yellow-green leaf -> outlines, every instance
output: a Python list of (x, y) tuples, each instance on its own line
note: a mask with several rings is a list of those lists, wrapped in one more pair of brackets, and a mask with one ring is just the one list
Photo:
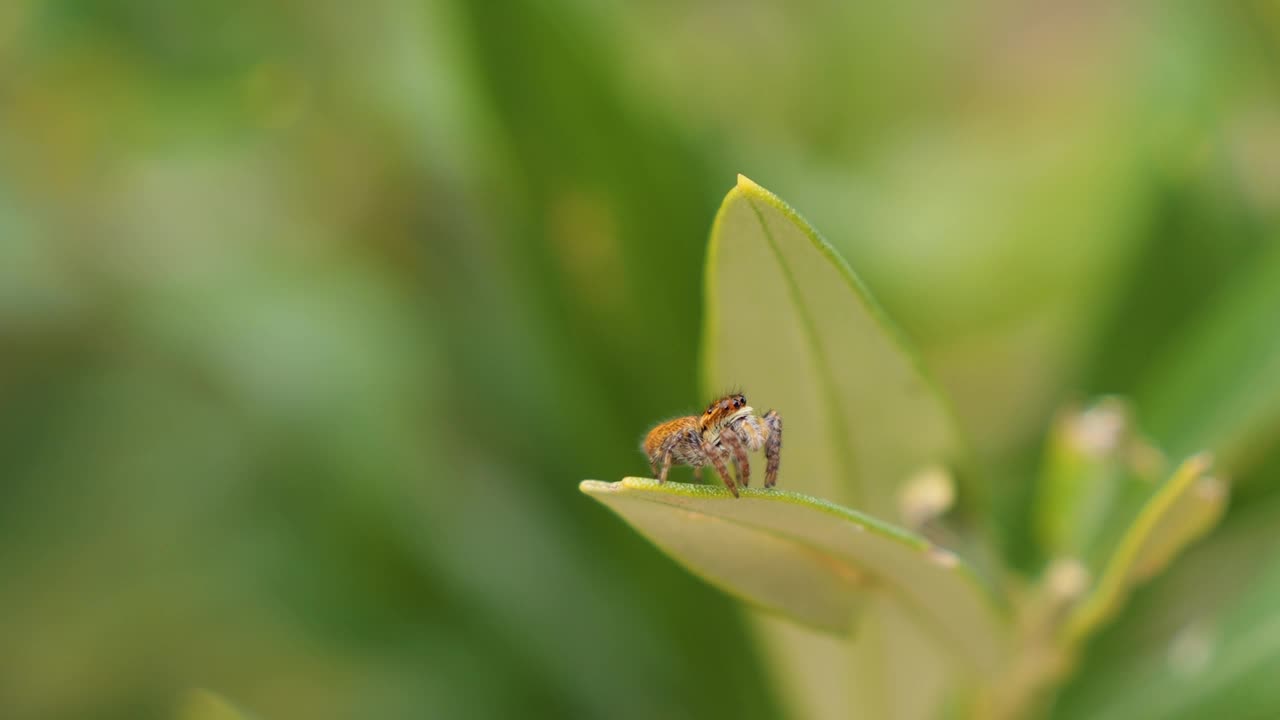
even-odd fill
[(629, 478), (617, 483), (583, 481), (581, 491), (604, 503), (675, 559), (719, 587), (758, 606), (781, 612), (809, 625), (839, 632), (850, 630), (857, 607), (870, 592), (890, 600), (962, 662), (980, 671), (992, 669), (1002, 657), (1006, 633), (1005, 617), (967, 566), (955, 555), (901, 529), (819, 499), (787, 491), (746, 489), (737, 500), (722, 488)]
[(1173, 454), (1186, 454), (1207, 448), (1234, 473), (1242, 473), (1275, 451), (1280, 435), (1280, 334), (1277, 330), (1277, 319), (1280, 315), (1280, 243), (1273, 243), (1273, 247), (1244, 270), (1213, 302), (1208, 304), (1164, 357), (1154, 361), (1146, 383), (1137, 391), (1138, 404), (1154, 437)]
[(1145, 505), (1122, 539), (1117, 550), (1108, 563), (1095, 589), (1073, 615), (1066, 629), (1068, 640), (1079, 640), (1107, 620), (1120, 608), (1131, 589), (1163, 569), (1177, 553), (1212, 528), (1220, 518), (1227, 500), (1228, 489), (1225, 481), (1208, 473), (1212, 460), (1202, 453), (1185, 461)]
[[(710, 395), (730, 387), (741, 387), (757, 410), (778, 409), (785, 425), (779, 486), (832, 500), (884, 518), (908, 523), (923, 520), (905, 489), (923, 474), (953, 468), (966, 454), (950, 412), (901, 337), (847, 263), (794, 209), (749, 179), (741, 176), (723, 201), (711, 233), (707, 257), (702, 355), (704, 392)], [(854, 710), (885, 720), (916, 720), (929, 716), (921, 709), (935, 707), (950, 683), (941, 648), (954, 644), (930, 627), (916, 627), (900, 620), (909, 609), (896, 610), (889, 601), (869, 604), (868, 620), (877, 625), (831, 666), (845, 669), (841, 682), (823, 684), (821, 698), (796, 696), (812, 669), (804, 659), (831, 651), (823, 638), (761, 622), (762, 642), (782, 665), (785, 701), (798, 712), (821, 707), (827, 713), (847, 714)], [(960, 502), (974, 503), (971, 485), (958, 488)]]
[(1038, 490), (1034, 519), (1040, 546), (1049, 559), (1078, 563), (1092, 579), (1099, 577), (1119, 545), (1122, 536), (1167, 475), (1165, 457), (1136, 431), (1130, 406), (1120, 398), (1106, 397), (1083, 409), (1069, 408), (1060, 412), (1050, 432)]
[(184, 699), (176, 716), (178, 720), (248, 720), (248, 716), (240, 711), (231, 703), (219, 694), (203, 689), (196, 689), (189, 692)]
[(706, 272), (706, 315), (703, 338), (704, 385), (709, 393), (732, 387), (743, 387), (751, 403), (760, 410), (775, 406), (783, 415), (785, 431), (781, 477), (787, 487), (854, 505), (885, 518), (897, 516), (899, 486), (927, 467), (951, 464), (964, 453), (951, 414), (887, 318), (843, 259), (788, 204), (741, 175), (721, 206), (711, 235)]

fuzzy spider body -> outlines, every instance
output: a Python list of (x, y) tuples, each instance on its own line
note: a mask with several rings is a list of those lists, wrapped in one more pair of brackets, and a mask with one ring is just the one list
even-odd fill
[[(687, 416), (666, 421), (651, 429), (644, 442), (644, 450), (653, 464), (667, 459), (666, 467), (673, 465), (688, 465), (698, 469), (708, 464), (708, 459), (702, 447), (702, 432), (697, 416)], [(657, 473), (656, 465), (653, 472)]]
[(648, 433), (643, 444), (653, 472), (664, 483), (673, 464), (693, 466), (695, 477), (700, 477), (701, 468), (709, 464), (714, 466), (730, 491), (738, 497), (737, 485), (727, 469), (730, 462), (736, 468), (738, 481), (744, 488), (750, 483), (749, 451), (764, 449), (767, 461), (765, 487), (773, 487), (776, 481), (780, 458), (782, 423), (780, 415), (772, 410), (759, 417), (741, 393), (734, 393), (713, 401), (702, 415), (677, 418), (659, 424)]

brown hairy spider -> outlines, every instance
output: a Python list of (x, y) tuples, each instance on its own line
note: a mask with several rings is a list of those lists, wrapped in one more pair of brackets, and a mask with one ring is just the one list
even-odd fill
[(693, 466), (695, 478), (701, 478), (701, 467), (712, 464), (734, 497), (740, 496), (737, 487), (727, 468), (727, 460), (731, 461), (736, 471), (739, 485), (749, 486), (750, 474), (748, 452), (764, 448), (766, 456), (765, 488), (776, 485), (782, 439), (782, 420), (777, 411), (771, 410), (762, 417), (757, 415), (742, 393), (732, 393), (712, 402), (702, 415), (676, 418), (659, 424), (650, 430), (643, 443), (643, 449), (659, 482), (665, 482), (672, 464)]

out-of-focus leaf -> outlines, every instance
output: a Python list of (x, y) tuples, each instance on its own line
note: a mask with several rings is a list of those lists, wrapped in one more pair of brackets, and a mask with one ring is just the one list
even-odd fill
[[(758, 409), (777, 408), (784, 419), (784, 437), (780, 481), (784, 486), (841, 503), (884, 518), (898, 517), (901, 487), (928, 469), (953, 465), (965, 452), (950, 411), (875, 301), (844, 260), (787, 203), (742, 175), (723, 201), (711, 234), (707, 257), (703, 338), (703, 390), (708, 394), (740, 386)], [(819, 637), (783, 628), (767, 617), (759, 622), (766, 653), (778, 659), (786, 700), (795, 713), (821, 708), (824, 713), (844, 716), (856, 711), (891, 720), (926, 718), (942, 697), (950, 678), (941, 644), (926, 631), (888, 616), (880, 602), (868, 607), (868, 622), (878, 629), (855, 640), (843, 658), (829, 663), (844, 670), (844, 680), (815, 687), (805, 679), (811, 671), (809, 657), (830, 654), (829, 644)], [(912, 677), (908, 685), (880, 681), (892, 677)]]
[(1073, 615), (1065, 630), (1068, 641), (1079, 641), (1116, 613), (1133, 587), (1161, 571), (1175, 555), (1214, 526), (1222, 514), (1227, 498), (1226, 482), (1208, 473), (1211, 462), (1207, 455), (1197, 455), (1184, 462), (1165, 485), (1152, 496), (1123, 537), (1094, 590)]
[(1133, 416), (1128, 406), (1119, 398), (1104, 398), (1084, 410), (1069, 409), (1061, 413), (1051, 430), (1035, 510), (1036, 531), (1040, 546), (1051, 560), (1063, 559), (1078, 562), (1094, 577), (1098, 576), (1140, 509), (1158, 487), (1158, 479), (1163, 476), (1165, 462), (1162, 454), (1138, 435), (1133, 428)]
[(189, 692), (180, 706), (176, 716), (176, 720), (249, 720), (249, 716), (242, 712), (222, 696), (208, 690), (197, 689)]
[(757, 406), (777, 406), (785, 422), (783, 478), (791, 487), (860, 507), (882, 517), (893, 517), (898, 510), (897, 487), (924, 468), (956, 462), (963, 448), (949, 411), (872, 297), (841, 257), (788, 204), (741, 175), (722, 203), (711, 234), (706, 273), (706, 317), (703, 336), (704, 389), (711, 391), (740, 385)]
[(1121, 471), (1119, 449), (1128, 426), (1128, 416), (1122, 405), (1105, 401), (1083, 411), (1068, 410), (1060, 415), (1050, 433), (1043, 475), (1039, 488), (1036, 511), (1036, 528), (1040, 543), (1051, 556), (1079, 554), (1093, 535), (1115, 493)]
[(903, 613), (940, 640), (960, 660), (980, 671), (992, 670), (1002, 657), (1007, 629), (1005, 619), (968, 567), (956, 556), (919, 537), (852, 510), (790, 491), (745, 489), (740, 499), (719, 488), (628, 478), (615, 484), (584, 480), (581, 489), (615, 511), (677, 561), (727, 591), (754, 604), (787, 614), (803, 623), (838, 632), (850, 630), (856, 609), (865, 595), (872, 592), (895, 603)]
[(1109, 692), (1091, 692), (1071, 697), (1069, 703), (1056, 709), (1055, 717), (1106, 720), (1141, 718), (1145, 720), (1198, 720), (1202, 718), (1272, 718), (1280, 716), (1280, 645), (1280, 566), (1274, 564), (1237, 600), (1218, 615), (1194, 620), (1177, 631), (1160, 653), (1124, 668), (1119, 682), (1108, 684)]
[[(1049, 453), (1069, 469), (1080, 471), (1079, 481), (1114, 484), (1102, 492), (1086, 486), (1082, 492), (1098, 494), (1087, 511), (1102, 517), (1090, 533), (1106, 541), (1090, 543), (1110, 548), (1110, 556), (1101, 561), (1092, 553), (1059, 552), (1045, 572), (1040, 586), (1021, 607), (1018, 655), (1009, 672), (992, 684), (980, 701), (998, 717), (1020, 717), (1051, 697), (1045, 690), (1058, 684), (1078, 663), (1077, 656), (1086, 640), (1125, 605), (1132, 590), (1167, 567), (1173, 558), (1217, 523), (1226, 504), (1227, 483), (1208, 473), (1211, 462), (1208, 453), (1187, 459), (1166, 482), (1147, 495), (1135, 510), (1130, 507), (1142, 497), (1144, 483), (1125, 475), (1121, 457), (1112, 457), (1128, 434), (1122, 406), (1104, 403), (1083, 414), (1069, 414), (1059, 423), (1057, 452)], [(1118, 524), (1123, 517), (1130, 518), (1114, 541), (1107, 526)], [(1086, 511), (1068, 495), (1063, 510)], [(1141, 443), (1133, 445), (1141, 456), (1155, 451)], [(1084, 549), (1074, 541), (1056, 550), (1071, 551)], [(1159, 458), (1149, 457), (1138, 465), (1159, 463)], [(1071, 457), (1072, 443), (1082, 456)], [(1089, 413), (1110, 410), (1089, 420)], [(1090, 527), (1075, 518), (1075, 526)]]
[(1276, 246), (1236, 283), (1191, 327), (1163, 364), (1158, 366), (1138, 393), (1144, 424), (1172, 455), (1187, 454), (1207, 447), (1233, 473), (1240, 473), (1276, 447), (1280, 420), (1280, 332), (1277, 324), (1280, 313), (1280, 242)]

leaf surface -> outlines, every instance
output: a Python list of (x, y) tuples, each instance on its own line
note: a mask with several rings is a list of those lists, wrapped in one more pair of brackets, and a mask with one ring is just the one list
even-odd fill
[(1218, 521), (1225, 507), (1228, 493), (1225, 481), (1208, 473), (1212, 460), (1202, 453), (1185, 461), (1172, 476), (1148, 501), (1124, 535), (1093, 591), (1073, 615), (1067, 627), (1068, 638), (1081, 639), (1116, 613), (1132, 589), (1164, 569), (1172, 559), (1188, 545), (1210, 530)]
[(899, 486), (926, 467), (950, 465), (963, 457), (963, 446), (950, 412), (876, 302), (842, 258), (787, 203), (741, 175), (722, 203), (711, 235), (706, 272), (706, 316), (703, 339), (704, 388), (709, 394), (739, 386), (758, 410), (777, 407), (785, 420), (781, 480), (787, 487), (862, 508), (880, 517), (897, 518)]
[(1154, 720), (1196, 720), (1200, 718), (1272, 718), (1280, 711), (1280, 685), (1275, 681), (1280, 671), (1280, 565), (1265, 562), (1261, 573), (1249, 579), (1247, 589), (1223, 608), (1201, 609), (1179, 627), (1170, 628), (1172, 637), (1166, 642), (1152, 645), (1144, 652), (1110, 668), (1106, 675), (1091, 673), (1083, 687), (1078, 687), (1055, 708), (1054, 719), (1119, 720), (1138, 717)]
[(960, 559), (924, 539), (860, 513), (814, 498), (789, 491), (746, 489), (738, 500), (721, 488), (628, 478), (618, 483), (583, 481), (581, 491), (604, 503), (679, 562), (722, 589), (753, 604), (788, 615), (808, 625), (842, 633), (851, 630), (856, 609), (869, 594), (890, 600), (915, 622), (942, 640), (957, 660), (980, 670), (989, 670), (1001, 660), (1005, 626), (1003, 616), (984, 587)]
[(1144, 411), (1144, 423), (1173, 455), (1185, 455), (1208, 447), (1231, 473), (1243, 473), (1280, 446), (1280, 307), (1280, 244), (1275, 245), (1203, 312), (1174, 346), (1175, 350), (1152, 368), (1149, 381), (1138, 391), (1138, 407)]
[(187, 693), (176, 715), (177, 720), (249, 720), (247, 715), (243, 713), (221, 695), (204, 689), (194, 689)]
[[(783, 415), (784, 435), (779, 483), (782, 488), (825, 498), (885, 519), (908, 521), (913, 513), (902, 500), (912, 479), (938, 468), (951, 469), (968, 458), (951, 413), (898, 332), (843, 258), (790, 205), (741, 175), (720, 207), (710, 238), (707, 257), (702, 352), (704, 394), (711, 395), (737, 386), (760, 412), (774, 407)], [(955, 644), (940, 629), (915, 622), (911, 609), (881, 597), (867, 607), (868, 628), (832, 666), (843, 669), (843, 681), (824, 684), (817, 699), (804, 676), (812, 670), (806, 658), (831, 655), (829, 644), (821, 637), (789, 630), (766, 618), (759, 623), (765, 651), (778, 660), (790, 706), (798, 713), (817, 708), (829, 716), (861, 714), (892, 720), (928, 718), (950, 681), (945, 648)], [(975, 503), (972, 485), (959, 488), (961, 502)], [(912, 678), (910, 683), (890, 682), (891, 678)]]

